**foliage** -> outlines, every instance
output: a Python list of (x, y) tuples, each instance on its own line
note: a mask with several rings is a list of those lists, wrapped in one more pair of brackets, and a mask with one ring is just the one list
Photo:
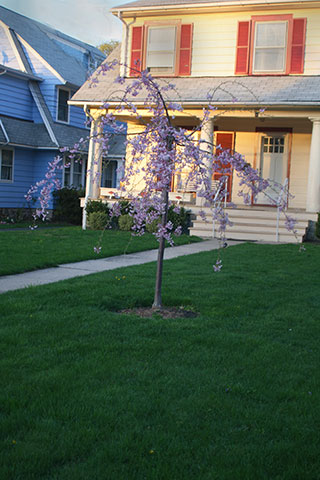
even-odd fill
[[(181, 227), (181, 233), (188, 234), (189, 229), (190, 225), (190, 211), (188, 211), (183, 207), (179, 207), (172, 205), (168, 208), (168, 222), (171, 222), (173, 226), (172, 229), (176, 231), (178, 227)], [(150, 233), (157, 233), (161, 219), (161, 218), (159, 217), (146, 224), (146, 231)]]
[(86, 207), (86, 211), (88, 215), (91, 213), (98, 212), (102, 212), (108, 215), (110, 210), (108, 204), (104, 202), (100, 201), (89, 200)]
[(114, 40), (112, 39), (97, 46), (98, 49), (108, 57), (113, 50), (120, 44), (120, 41)]
[(106, 213), (102, 211), (94, 211), (88, 214), (88, 225), (90, 229), (95, 230), (104, 230), (108, 223), (110, 219), (109, 215)]
[(182, 231), (182, 233), (187, 234), (190, 226), (190, 211), (187, 210), (183, 207), (177, 207), (173, 205), (171, 205), (168, 210), (168, 221), (171, 221), (173, 225), (173, 230), (175, 230), (179, 227), (181, 227)]
[(316, 225), (315, 233), (318, 238), (320, 238), (320, 213), (318, 213), (318, 219)]
[(225, 267), (218, 276), (211, 275), (211, 252), (177, 258), (166, 263), (166, 280), (163, 291), (164, 304), (192, 306), (199, 314), (198, 318), (161, 320), (157, 315), (143, 320), (135, 315), (121, 315), (114, 310), (151, 304), (154, 279), (154, 263), (77, 278), (59, 283), (2, 294), (0, 307), (2, 351), (0, 384), (1, 400), (1, 433), (0, 478), (4, 480), (33, 479), (86, 480), (90, 479), (147, 480), (315, 480), (319, 478), (320, 464), (319, 452), (320, 330), (319, 316), (320, 297), (315, 290), (320, 268), (320, 246), (312, 245), (299, 257), (293, 245), (265, 245), (243, 244), (223, 250)]
[(68, 188), (67, 187), (60, 189), (53, 191), (54, 204), (53, 221), (62, 221), (70, 223), (76, 225), (80, 225), (82, 218), (82, 210), (80, 206), (80, 197), (84, 196), (83, 190), (72, 188)]
[(118, 218), (118, 225), (120, 230), (125, 231), (131, 231), (134, 223), (133, 217), (128, 214), (124, 214), (119, 217)]

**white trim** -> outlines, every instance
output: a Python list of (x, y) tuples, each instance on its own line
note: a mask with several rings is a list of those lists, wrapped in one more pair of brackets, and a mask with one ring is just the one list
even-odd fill
[[(14, 172), (15, 156), (15, 152), (14, 148), (5, 146), (4, 147), (0, 147), (0, 183), (4, 183), (8, 184), (10, 183), (14, 183)], [(1, 178), (2, 162), (2, 152), (3, 150), (7, 150), (12, 151), (12, 177), (10, 180), (6, 180)]]
[(37, 94), (34, 90), (33, 86), (31, 82), (29, 82), (29, 85), (30, 91), (38, 109), (41, 117), (45, 125), (51, 140), (54, 143), (59, 147), (59, 145), (49, 121), (40, 102)]
[(237, 6), (241, 7), (246, 6), (265, 6), (283, 4), (307, 4), (318, 3), (318, 0), (309, 0), (305, 2), (301, 0), (242, 0), (230, 0), (232, 1), (200, 3), (193, 3), (170, 4), (171, 5), (166, 4), (151, 6), (140, 6), (111, 8), (110, 11), (115, 16), (121, 15), (121, 13), (125, 13), (146, 11), (150, 11), (163, 10), (161, 11), (171, 10), (192, 9), (216, 7), (220, 9), (231, 6)]
[(9, 137), (7, 133), (3, 124), (2, 120), (0, 118), (0, 127), (6, 139), (7, 143), (11, 142), (10, 141)]
[[(69, 126), (70, 122), (70, 109), (69, 100), (71, 96), (71, 89), (67, 87), (61, 86), (57, 86), (56, 101), (56, 122), (58, 122), (66, 125), (68, 124)], [(59, 105), (59, 94), (60, 90), (63, 90), (68, 92), (69, 94), (69, 98), (67, 101), (67, 109), (68, 107), (67, 115), (68, 119), (69, 120), (65, 121), (58, 119)]]
[(20, 67), (20, 68), (23, 72), (28, 73), (22, 60), (20, 56), (19, 52), (17, 48), (10, 32), (10, 28), (1, 20), (0, 21), (0, 26), (1, 24), (4, 28), (6, 34), (13, 50), (16, 58)]
[(19, 40), (27, 50), (31, 51), (33, 55), (37, 57), (46, 67), (52, 73), (65, 85), (66, 81), (50, 64), (35, 50), (18, 34), (17, 33), (17, 38), (18, 36)]

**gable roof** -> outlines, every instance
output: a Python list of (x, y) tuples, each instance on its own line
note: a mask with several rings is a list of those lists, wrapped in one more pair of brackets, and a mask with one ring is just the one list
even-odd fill
[(112, 8), (110, 12), (115, 13), (119, 11), (134, 11), (138, 9), (148, 10), (149, 9), (162, 8), (166, 9), (177, 8), (191, 8), (195, 6), (199, 7), (201, 6), (208, 7), (210, 6), (215, 7), (223, 5), (237, 6), (248, 5), (267, 5), (274, 4), (307, 3), (318, 2), (318, 0), (138, 0), (126, 3)]
[[(320, 106), (320, 76), (289, 76), (255, 76), (233, 77), (179, 77), (168, 79), (156, 78), (158, 84), (165, 86), (169, 83), (174, 84), (175, 89), (164, 93), (164, 97), (168, 100), (179, 102), (186, 105), (208, 105), (208, 95), (212, 95), (210, 102), (214, 105), (223, 105), (233, 107), (248, 105), (267, 106), (271, 105), (296, 106)], [(114, 70), (99, 73), (99, 68), (96, 73), (98, 80), (96, 84), (89, 80), (78, 90), (72, 98), (71, 103), (78, 104), (101, 104), (105, 102), (117, 103), (121, 100), (126, 86), (135, 81), (135, 77), (127, 79), (125, 85), (114, 83), (119, 74), (119, 65)], [(143, 104), (146, 92), (141, 91), (138, 95), (129, 99), (135, 103)], [(108, 62), (120, 58), (120, 45), (112, 53), (108, 58)]]
[(86, 79), (86, 72), (84, 66), (75, 57), (68, 53), (62, 48), (53, 39), (60, 40), (74, 46), (74, 48), (83, 49), (84, 53), (89, 57), (98, 59), (100, 61), (104, 60), (105, 56), (99, 49), (73, 38), (48, 26), (10, 10), (4, 7), (0, 6), (0, 19), (19, 36), (26, 42), (49, 64), (60, 74), (67, 83), (78, 86), (82, 84)]

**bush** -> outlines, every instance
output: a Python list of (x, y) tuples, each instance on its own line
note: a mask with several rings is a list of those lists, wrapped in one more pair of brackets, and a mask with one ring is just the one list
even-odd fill
[(154, 233), (157, 232), (158, 228), (158, 226), (161, 220), (160, 217), (156, 219), (154, 219), (151, 223), (147, 223), (146, 226), (146, 231), (150, 233)]
[(174, 210), (175, 206), (171, 205), (169, 208), (168, 213), (168, 221), (171, 221), (173, 225), (173, 232), (177, 227), (181, 226), (182, 228), (182, 233), (187, 234), (188, 234), (190, 225), (190, 211), (187, 211), (184, 207), (180, 207), (180, 209), (179, 213), (175, 213)]
[(109, 215), (109, 207), (107, 203), (103, 203), (102, 201), (97, 201), (91, 200), (87, 203), (86, 210), (86, 211), (88, 215), (91, 213), (98, 212), (102, 212), (108, 215)]
[[(180, 212), (178, 213), (174, 212), (175, 205), (171, 205), (168, 210), (168, 221), (172, 222), (173, 226), (172, 233), (177, 227), (182, 226), (182, 233), (188, 234), (188, 230), (190, 225), (190, 212), (184, 209), (184, 207), (180, 207)], [(147, 224), (146, 225), (146, 231), (150, 233), (154, 233), (157, 231), (159, 222), (162, 221), (160, 217)]]
[(88, 225), (90, 229), (95, 230), (104, 230), (110, 219), (108, 214), (104, 212), (100, 211), (95, 211), (88, 214)]
[(121, 215), (118, 219), (118, 225), (120, 230), (127, 231), (131, 230), (133, 226), (134, 222), (132, 217), (128, 214), (123, 214), (125, 215)]
[(318, 221), (316, 222), (315, 233), (317, 238), (320, 238), (320, 213), (318, 213)]
[(72, 188), (63, 188), (53, 192), (54, 205), (53, 220), (56, 221), (62, 221), (77, 225), (80, 225), (82, 220), (82, 210), (80, 206), (80, 197), (84, 196), (83, 190)]

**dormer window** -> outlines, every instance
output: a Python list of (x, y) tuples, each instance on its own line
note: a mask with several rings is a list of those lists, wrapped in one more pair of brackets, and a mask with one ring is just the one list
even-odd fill
[(61, 88), (58, 88), (57, 107), (57, 121), (65, 123), (69, 123), (69, 108), (68, 101), (70, 98), (70, 90), (63, 88), (59, 87)]

